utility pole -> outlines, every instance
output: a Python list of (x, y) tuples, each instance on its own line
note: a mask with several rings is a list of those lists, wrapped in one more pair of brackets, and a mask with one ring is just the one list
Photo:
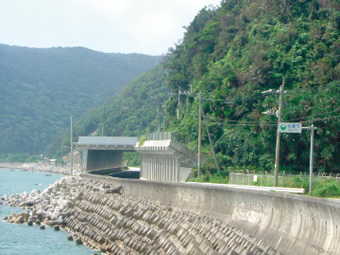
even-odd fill
[(310, 182), (309, 191), (311, 194), (312, 190), (312, 185), (313, 169), (313, 160), (314, 144), (314, 130), (316, 130), (316, 129), (313, 124), (310, 127), (311, 132), (311, 136), (310, 151)]
[[(277, 128), (276, 148), (275, 155), (275, 171), (274, 182), (274, 186), (277, 187), (278, 185), (278, 177), (279, 169), (279, 165), (280, 141), (280, 135), (279, 128)], [(280, 86), (279, 95), (279, 100), (278, 119), (278, 126), (281, 121), (282, 107), (282, 99), (284, 91), (285, 79), (283, 76), (282, 85)]]
[(302, 127), (302, 129), (306, 129), (311, 131), (310, 151), (310, 163), (309, 167), (310, 172), (309, 189), (309, 193), (313, 192), (312, 191), (313, 186), (312, 182), (313, 172), (313, 162), (314, 144), (314, 131), (318, 128), (314, 127), (314, 124), (310, 125), (312, 126), (306, 127)]
[(73, 176), (73, 125), (72, 114), (70, 117), (70, 144), (71, 160), (71, 176)]
[(162, 121), (161, 114), (161, 105), (159, 99), (158, 100), (158, 114), (159, 122), (159, 126), (158, 130), (159, 128), (159, 133), (161, 133), (161, 125)]
[(202, 116), (202, 95), (200, 91), (199, 96), (199, 122), (198, 139), (198, 176), (200, 176), (201, 172), (201, 134)]
[(101, 132), (102, 130), (101, 135), (102, 137), (104, 133), (104, 123), (101, 123), (102, 127), (102, 128)]
[(220, 174), (220, 167), (218, 163), (215, 151), (212, 140), (210, 134), (206, 120), (205, 115), (203, 109), (201, 109), (206, 130), (209, 140), (213, 154), (214, 159), (218, 174), (219, 176)]
[(180, 111), (181, 103), (180, 99), (181, 91), (181, 86), (179, 86), (178, 91), (178, 99), (177, 114), (177, 119), (181, 118), (180, 117)]

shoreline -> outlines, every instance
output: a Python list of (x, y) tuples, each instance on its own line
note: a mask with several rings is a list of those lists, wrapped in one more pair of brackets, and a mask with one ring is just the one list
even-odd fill
[[(70, 175), (71, 169), (71, 168), (70, 164), (62, 165), (57, 165), (44, 162), (41, 162), (43, 161), (35, 163), (31, 162), (27, 163), (17, 162), (0, 162), (0, 168), (17, 169), (24, 171), (39, 172), (44, 172), (49, 173), (66, 175)], [(80, 164), (74, 164), (73, 169), (73, 175), (80, 175), (81, 171)]]
[(22, 168), (24, 163), (16, 162), (0, 162), (0, 168), (18, 169), (21, 169)]
[(112, 186), (100, 181), (81, 177), (64, 177), (51, 185), (45, 190), (41, 192), (35, 191), (18, 195), (5, 196), (1, 198), (6, 205), (23, 208), (25, 212), (18, 214), (14, 214), (3, 219), (9, 222), (18, 224), (35, 225), (42, 227), (49, 226), (57, 230), (63, 229), (70, 233), (68, 240), (72, 240), (78, 244), (82, 244), (105, 254), (229, 254), (244, 254), (253, 252), (255, 254), (279, 254), (277, 251), (262, 241), (255, 238), (240, 230), (235, 228), (220, 220), (182, 209), (152, 202), (144, 198), (125, 195), (122, 186)]

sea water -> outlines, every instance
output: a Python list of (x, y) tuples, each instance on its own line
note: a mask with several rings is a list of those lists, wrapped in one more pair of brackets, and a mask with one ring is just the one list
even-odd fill
[[(55, 231), (50, 227), (46, 227), (46, 229), (42, 230), (37, 226), (29, 226), (26, 224), (12, 224), (2, 220), (6, 216), (10, 216), (13, 212), (18, 213), (23, 211), (22, 209), (0, 204), (0, 254), (3, 255), (54, 255), (59, 254), (82, 255), (93, 254), (96, 252), (85, 246), (80, 245), (76, 245), (74, 241), (68, 241), (67, 239), (68, 233), (64, 231)], [(19, 194), (25, 191), (28, 193), (35, 189), (42, 191), (57, 180), (63, 177), (62, 175), (51, 174), (39, 172), (26, 172), (18, 169), (14, 170), (4, 168), (0, 168), (0, 198), (5, 194), (10, 195)]]

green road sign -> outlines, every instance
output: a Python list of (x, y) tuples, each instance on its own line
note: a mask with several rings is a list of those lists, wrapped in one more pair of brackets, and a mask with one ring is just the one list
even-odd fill
[(292, 123), (280, 122), (278, 125), (279, 132), (282, 133), (301, 133), (302, 129), (302, 124), (300, 123)]

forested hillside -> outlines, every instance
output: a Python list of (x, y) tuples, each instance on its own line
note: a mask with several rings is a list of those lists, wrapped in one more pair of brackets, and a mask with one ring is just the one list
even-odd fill
[[(92, 111), (78, 122), (74, 131), (75, 135), (73, 140), (77, 141), (77, 136), (95, 135), (114, 136), (138, 136), (152, 132), (159, 132), (159, 125), (164, 131), (164, 114), (162, 105), (168, 97), (169, 93), (166, 85), (167, 79), (167, 75), (161, 64), (148, 72), (142, 75), (132, 82), (125, 86), (119, 94), (111, 99), (108, 103)], [(68, 133), (63, 136), (62, 140), (56, 140), (55, 143), (50, 145), (49, 152), (56, 156), (64, 154), (69, 151), (62, 146), (70, 144), (70, 137)]]
[[(278, 107), (278, 96), (276, 92), (284, 80), (286, 92), (283, 96), (282, 121), (301, 122), (304, 127), (314, 124), (318, 128), (315, 137), (315, 171), (339, 172), (339, 156), (340, 68), (339, 62), (340, 54), (340, 6), (338, 0), (223, 0), (219, 9), (203, 8), (187, 28), (182, 42), (169, 52), (164, 62), (159, 67), (128, 86), (118, 97), (113, 98), (109, 105), (101, 108), (79, 123), (78, 134), (90, 134), (99, 129), (103, 122), (105, 135), (140, 135), (157, 130), (158, 116), (157, 98), (158, 88), (161, 92), (160, 101), (165, 114), (164, 128), (168, 131), (176, 132), (178, 138), (192, 149), (197, 150), (198, 126), (198, 95), (202, 92), (203, 108), (219, 162), (224, 172), (228, 168), (241, 168), (267, 170), (273, 170), (277, 121), (277, 117), (263, 112), (276, 112)], [(302, 134), (282, 134), (280, 169), (286, 171), (307, 171), (309, 162), (310, 131), (303, 130)], [(207, 135), (204, 129), (203, 134), (203, 152), (209, 155), (203, 169), (207, 175), (216, 172)], [(274, 93), (269, 94), (260, 93), (273, 88)]]
[[(274, 166), (274, 159), (277, 117), (262, 114), (271, 109), (278, 110), (278, 94), (265, 95), (260, 93), (269, 89), (277, 90), (285, 77), (285, 88), (288, 93), (284, 94), (282, 121), (302, 122), (304, 127), (313, 123), (318, 128), (315, 140), (315, 164), (318, 171), (339, 172), (339, 156), (340, 68), (339, 62), (340, 46), (339, 32), (340, 28), (340, 6), (338, 0), (258, 0), (254, 1), (240, 0), (227, 0), (222, 2), (221, 8), (214, 10), (204, 9), (196, 17), (188, 28), (182, 44), (178, 45), (170, 54), (166, 65), (170, 71), (169, 86), (175, 90), (179, 89), (189, 91), (193, 86), (193, 93), (187, 98), (182, 96), (182, 107), (180, 120), (175, 119), (176, 98), (168, 100), (167, 111), (172, 118), (171, 129), (181, 134), (184, 142), (193, 143), (197, 140), (197, 93), (203, 93), (203, 108), (208, 120), (211, 134), (222, 166), (243, 167), (272, 170)], [(283, 134), (281, 141), (281, 170), (302, 171), (308, 169), (310, 132), (305, 130), (300, 134)], [(207, 160), (205, 171), (214, 171), (213, 160)], [(204, 141), (208, 152), (208, 140), (205, 134)]]
[(38, 49), (0, 45), (0, 154), (27, 152), (33, 154), (43, 153), (48, 145), (68, 127), (71, 113), (75, 120), (91, 110), (101, 105), (118, 92), (128, 82), (155, 66), (162, 58), (138, 54), (110, 54), (93, 51), (85, 48), (60, 48)]

